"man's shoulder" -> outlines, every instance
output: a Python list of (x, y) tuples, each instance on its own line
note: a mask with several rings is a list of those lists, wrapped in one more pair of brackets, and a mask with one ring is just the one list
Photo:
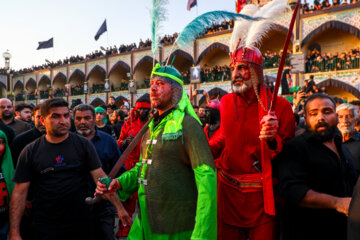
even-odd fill
[(309, 143), (308, 139), (309, 137), (307, 132), (305, 132), (301, 134), (297, 136), (296, 136), (287, 142), (285, 143), (284, 147), (289, 148), (302, 148), (308, 145)]
[[(33, 151), (37, 149), (43, 144), (46, 142), (44, 142), (45, 136), (42, 136), (29, 143), (25, 146), (24, 151)], [(22, 140), (20, 139), (18, 140), (16, 141), (18, 141)], [(14, 140), (14, 144), (16, 143)]]
[(96, 134), (100, 139), (100, 141), (113, 142), (115, 142), (116, 143), (112, 136), (105, 132), (100, 130), (96, 130)]
[(32, 126), (28, 123), (24, 121), (16, 119), (14, 119), (14, 124), (23, 126), (27, 126), (31, 128)]
[(233, 95), (236, 93), (228, 93), (222, 97), (220, 101), (222, 105), (223, 104), (224, 104), (230, 101), (231, 99), (232, 101)]

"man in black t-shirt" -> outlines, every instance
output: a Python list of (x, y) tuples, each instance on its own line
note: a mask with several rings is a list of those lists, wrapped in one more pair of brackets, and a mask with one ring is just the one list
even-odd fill
[(11, 200), (10, 217), (11, 226), (10, 231), (11, 239), (21, 239), (19, 233), (19, 224), (24, 211), (28, 190), (31, 182), (33, 197), (33, 227), (34, 239), (91, 239), (90, 212), (84, 201), (88, 190), (88, 172), (96, 179), (106, 176), (102, 169), (95, 149), (91, 143), (86, 139), (73, 133), (69, 133), (70, 123), (69, 111), (67, 102), (62, 99), (49, 99), (41, 105), (41, 121), (46, 128), (46, 135), (39, 138), (29, 145), (21, 152), (14, 178), (15, 186)]

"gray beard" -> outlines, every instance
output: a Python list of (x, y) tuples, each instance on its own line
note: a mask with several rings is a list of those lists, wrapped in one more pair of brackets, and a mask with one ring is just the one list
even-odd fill
[(252, 88), (252, 86), (251, 85), (247, 85), (245, 84), (241, 86), (236, 85), (232, 85), (232, 88), (233, 92), (238, 93), (238, 94), (243, 93)]
[(92, 132), (92, 130), (90, 129), (86, 130), (77, 130), (77, 133), (81, 135), (82, 136), (86, 137), (90, 135)]

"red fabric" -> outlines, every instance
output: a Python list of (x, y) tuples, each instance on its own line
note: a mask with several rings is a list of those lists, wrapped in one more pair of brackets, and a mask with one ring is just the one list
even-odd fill
[[(220, 128), (219, 128), (216, 130), (215, 131), (212, 135), (210, 139), (209, 138), (208, 131), (209, 125), (207, 124), (204, 129), (205, 134), (209, 143), (210, 143), (211, 139), (215, 139), (219, 137), (220, 133)], [(220, 154), (215, 154), (217, 155), (216, 159), (214, 156), (214, 160), (217, 168), (218, 169), (220, 168), (219, 163), (219, 158)]]
[(242, 240), (262, 240), (264, 239), (269, 240), (273, 240), (278, 239), (277, 223), (275, 218), (272, 219), (272, 220), (260, 226), (248, 229), (249, 228), (240, 228), (229, 225), (220, 220), (218, 223), (218, 240), (227, 240), (231, 239)]
[(258, 48), (251, 49), (247, 48), (238, 48), (231, 56), (231, 65), (235, 65), (233, 64), (238, 63), (244, 62), (246, 63), (248, 62), (255, 63), (262, 66), (263, 60), (262, 54)]
[[(257, 102), (249, 104), (242, 98), (234, 93), (224, 95), (221, 101), (220, 111), (221, 117), (220, 133), (217, 138), (211, 141), (210, 146), (213, 153), (218, 153), (223, 148), (219, 163), (221, 169), (230, 174), (236, 175), (245, 174), (257, 174), (258, 172), (253, 166), (254, 161), (261, 160), (261, 150), (259, 136), (260, 131), (259, 106)], [(219, 201), (218, 205), (219, 211), (219, 218), (226, 223), (238, 227), (251, 228), (265, 223), (271, 220), (271, 216), (265, 214), (264, 209), (263, 192), (261, 191), (246, 193), (228, 186), (219, 181), (219, 190), (218, 195)], [(279, 121), (279, 133), (276, 138), (277, 144), (277, 150), (271, 151), (265, 143), (265, 156), (269, 161), (281, 150), (283, 142), (291, 139), (294, 135), (295, 122), (293, 113), (289, 102), (278, 96), (278, 102), (275, 111), (275, 113)], [(236, 102), (237, 108), (234, 107)], [(267, 99), (271, 99), (270, 95)], [(261, 114), (265, 115), (265, 112)]]
[(239, 13), (240, 13), (240, 12), (246, 4), (246, 0), (237, 0), (236, 7), (236, 12)]
[(151, 107), (150, 103), (146, 102), (136, 102), (135, 106), (135, 110), (139, 109), (140, 108), (149, 108), (150, 109)]
[[(134, 138), (144, 125), (146, 123), (142, 123), (141, 124), (140, 119), (135, 119), (137, 120), (131, 122), (130, 120), (126, 121), (123, 126), (121, 132), (121, 134), (118, 140), (118, 144), (122, 152), (126, 149), (123, 149), (121, 145), (126, 139), (126, 138), (130, 136), (130, 133)], [(125, 161), (125, 166), (127, 170), (129, 170), (134, 167), (137, 162), (139, 162), (140, 152), (140, 147), (141, 141), (139, 141), (137, 145)]]

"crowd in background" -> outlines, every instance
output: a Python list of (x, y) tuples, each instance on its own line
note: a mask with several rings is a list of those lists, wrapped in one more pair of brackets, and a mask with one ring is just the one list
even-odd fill
[(358, 47), (347, 52), (335, 53), (328, 53), (324, 52), (322, 53), (318, 50), (316, 48), (312, 50), (310, 54), (308, 54), (305, 60), (305, 69), (307, 73), (311, 72), (315, 72), (332, 71), (350, 69), (359, 68), (360, 56), (360, 48)]
[[(130, 51), (151, 47), (152, 42), (149, 38), (144, 41), (141, 38), (138, 44), (132, 43), (128, 45), (122, 44), (118, 47), (116, 45), (105, 48), (102, 47), (101, 50), (96, 50), (90, 53), (85, 55), (85, 57), (79, 55), (64, 59), (53, 62), (48, 61), (44, 64), (27, 68), (16, 70), (10, 70), (10, 73), (15, 74), (24, 74), (39, 70), (51, 68), (64, 65), (98, 58), (111, 55), (115, 55), (121, 53), (132, 52)], [(199, 37), (221, 31), (229, 29), (233, 27), (233, 21), (228, 22), (224, 21), (225, 22), (218, 23), (214, 22), (212, 26), (207, 28)], [(165, 45), (174, 43), (177, 37), (178, 37), (178, 33), (175, 33), (171, 35), (166, 35), (161, 38), (160, 43)], [(4, 70), (0, 68), (0, 74), (5, 74)]]
[(305, 3), (301, 5), (302, 9), (302, 12), (305, 14), (312, 13), (318, 10), (327, 9), (328, 9), (339, 6), (350, 4), (354, 4), (358, 2), (360, 2), (360, 0), (332, 0), (332, 5), (329, 0), (321, 0), (323, 1), (318, 0), (314, 0), (313, 5), (310, 6), (305, 0)]

